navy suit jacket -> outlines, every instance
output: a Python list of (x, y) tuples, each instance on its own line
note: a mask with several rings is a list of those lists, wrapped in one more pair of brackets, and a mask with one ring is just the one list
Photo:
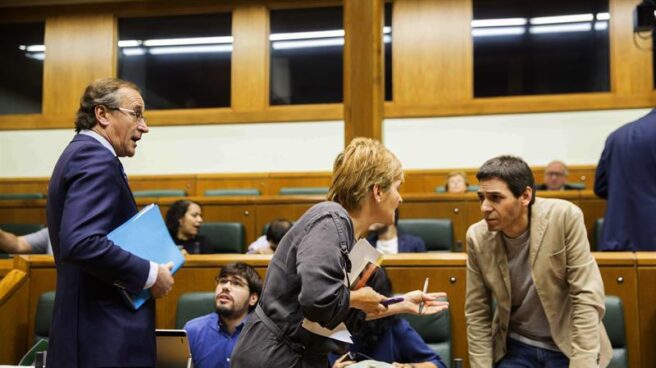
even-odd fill
[(624, 125), (609, 135), (596, 170), (595, 185), (594, 191), (599, 196), (607, 199), (607, 207), (599, 246), (599, 250), (628, 251), (656, 251), (656, 110), (652, 110), (650, 113), (634, 122)]
[[(419, 237), (414, 235), (406, 234), (399, 232), (397, 233), (398, 241), (398, 253), (421, 252), (426, 252), (426, 246), (424, 241)], [(373, 233), (366, 238), (375, 248), (378, 238), (378, 234)]]
[(148, 366), (155, 366), (155, 306), (152, 299), (136, 311), (132, 311), (120, 295), (119, 287), (135, 294), (144, 288), (151, 265), (148, 261), (123, 250), (106, 238), (107, 234), (133, 216), (138, 210), (118, 159), (93, 137), (77, 134), (65, 149), (55, 167), (49, 185), (47, 208), (48, 227), (57, 271), (57, 286), (47, 359), (47, 367)]

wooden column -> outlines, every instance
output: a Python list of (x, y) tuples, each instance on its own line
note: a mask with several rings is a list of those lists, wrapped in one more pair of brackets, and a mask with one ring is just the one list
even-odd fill
[(383, 0), (344, 0), (344, 25), (345, 33), (344, 56), (344, 109), (345, 131), (345, 145), (349, 144), (352, 139), (359, 136), (382, 139), (382, 129), (384, 94), (383, 39)]
[(116, 51), (117, 47), (116, 22), (112, 14), (85, 14), (78, 15), (47, 17), (45, 34), (46, 56), (44, 61), (43, 106), (43, 116), (65, 116), (72, 128), (75, 114), (79, 106), (79, 102), (86, 86), (95, 79), (107, 77), (112, 77), (116, 75)]
[(234, 8), (232, 19), (233, 49), (231, 69), (231, 101), (232, 109), (236, 111), (263, 111), (269, 104), (269, 22), (268, 9), (263, 5), (248, 5)]

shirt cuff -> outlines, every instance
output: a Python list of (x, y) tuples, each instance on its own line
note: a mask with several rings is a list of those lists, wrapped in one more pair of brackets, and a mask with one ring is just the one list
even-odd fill
[(154, 284), (157, 278), (158, 271), (158, 267), (159, 267), (157, 263), (150, 261), (150, 268), (148, 276), (144, 289), (148, 289), (152, 287)]

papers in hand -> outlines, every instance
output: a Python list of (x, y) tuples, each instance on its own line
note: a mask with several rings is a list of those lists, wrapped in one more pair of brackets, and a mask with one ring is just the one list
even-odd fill
[[(123, 249), (137, 256), (159, 264), (165, 264), (172, 261), (174, 265), (171, 272), (175, 273), (184, 263), (184, 258), (171, 237), (162, 218), (159, 208), (155, 203), (145, 207), (130, 219), (107, 235), (107, 238)], [(139, 294), (135, 295), (128, 293), (124, 290), (120, 289), (122, 295), (132, 309), (138, 309), (151, 297), (150, 290), (142, 290)]]
[[(355, 290), (365, 285), (371, 276), (382, 262), (382, 254), (377, 250), (365, 239), (360, 239), (354, 246), (349, 253), (349, 258), (351, 262), (351, 270), (348, 274), (347, 278), (350, 282), (349, 288)], [(340, 323), (335, 329), (329, 329), (321, 326), (319, 323), (311, 321), (305, 318), (302, 323), (302, 327), (315, 334), (351, 344), (353, 343), (351, 335), (344, 323)]]

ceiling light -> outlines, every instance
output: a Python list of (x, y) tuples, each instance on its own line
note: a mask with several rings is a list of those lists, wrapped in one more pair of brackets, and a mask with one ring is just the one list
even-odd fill
[(344, 38), (330, 38), (328, 39), (309, 40), (291, 41), (278, 41), (272, 43), (272, 48), (275, 50), (289, 49), (302, 48), (321, 47), (332, 46), (340, 46), (344, 44)]
[(153, 55), (172, 54), (197, 53), (217, 53), (232, 52), (232, 45), (199, 45), (197, 46), (183, 46), (161, 47), (154, 47), (149, 49), (148, 52)]
[(193, 45), (218, 44), (228, 44), (233, 42), (233, 36), (217, 36), (215, 37), (206, 37), (184, 38), (158, 39), (146, 40), (142, 42), (146, 46), (170, 46)]
[(519, 26), (527, 24), (527, 18), (499, 18), (497, 19), (480, 19), (471, 21), (471, 26), (475, 28), (478, 27), (487, 27), (510, 26)]
[(475, 37), (502, 36), (519, 35), (524, 34), (526, 30), (525, 27), (499, 27), (495, 28), (482, 28), (472, 29), (471, 34)]
[(562, 24), (554, 25), (532, 26), (528, 29), (531, 34), (561, 33), (568, 32), (572, 32), (591, 31), (592, 27), (591, 23), (576, 23), (574, 24)]
[(592, 21), (594, 18), (593, 14), (589, 13), (587, 14), (579, 14), (565, 15), (555, 16), (539, 17), (531, 18), (530, 21), (531, 24), (547, 24), (570, 23)]
[(270, 41), (293, 40), (325, 38), (344, 37), (344, 30), (327, 30), (325, 31), (299, 32), (287, 33), (281, 33), (271, 34), (269, 37)]

